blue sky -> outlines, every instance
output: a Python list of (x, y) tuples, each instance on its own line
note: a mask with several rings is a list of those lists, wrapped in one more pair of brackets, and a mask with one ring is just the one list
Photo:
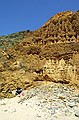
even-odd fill
[(79, 10), (79, 0), (0, 0), (0, 35), (5, 35), (17, 32), (24, 30), (27, 30), (28, 29), (33, 31), (34, 30), (41, 27), (45, 22), (49, 20), (49, 18), (53, 16), (55, 14), (59, 12), (61, 12), (69, 10), (75, 11)]

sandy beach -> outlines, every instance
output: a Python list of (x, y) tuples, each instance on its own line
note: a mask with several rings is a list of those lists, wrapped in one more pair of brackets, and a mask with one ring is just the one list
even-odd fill
[(19, 97), (17, 96), (13, 98), (9, 99), (8, 98), (2, 99), (0, 101), (0, 120), (79, 120), (79, 96), (78, 94), (74, 94), (74, 90), (65, 86), (55, 85), (51, 84), (53, 85), (47, 85), (34, 88), (33, 88), (30, 90), (24, 91), (24, 95), (23, 97)]

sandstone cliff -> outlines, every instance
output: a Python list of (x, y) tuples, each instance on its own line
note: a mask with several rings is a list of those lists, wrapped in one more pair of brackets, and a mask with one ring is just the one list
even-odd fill
[[(58, 83), (59, 82), (63, 84), (73, 85), (74, 86), (79, 87), (79, 12), (65, 11), (67, 12), (62, 12), (57, 14), (49, 19), (42, 27), (34, 31), (26, 31), (18, 33), (18, 35), (10, 35), (6, 40), (5, 36), (1, 38), (0, 45), (1, 43), (0, 56), (0, 97), (12, 97), (12, 90), (16, 89), (16, 87), (21, 87), (25, 89), (39, 85), (43, 83), (43, 81), (50, 81)], [(19, 41), (18, 39), (19, 36)]]

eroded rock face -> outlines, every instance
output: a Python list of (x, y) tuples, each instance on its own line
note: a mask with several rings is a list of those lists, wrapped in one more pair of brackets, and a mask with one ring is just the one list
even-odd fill
[(43, 70), (44, 74), (46, 74), (51, 78), (53, 78), (55, 82), (59, 82), (64, 83), (64, 80), (66, 82), (67, 81), (69, 83), (74, 81), (75, 80), (76, 82), (77, 78), (77, 75), (78, 77), (77, 72), (77, 68), (75, 64), (72, 64), (72, 62), (70, 60), (67, 64), (64, 59), (58, 60), (52, 60), (54, 59), (50, 60), (51, 59), (47, 60), (44, 66), (44, 72)]
[[(65, 84), (70, 84), (68, 83), (75, 85), (79, 88), (79, 12), (65, 11), (67, 12), (62, 12), (57, 14), (49, 19), (42, 27), (36, 30), (31, 32), (29, 31), (25, 31), (17, 34), (13, 34), (5, 37), (0, 37), (1, 40), (0, 45), (1, 43), (0, 56), (0, 97), (11, 97), (12, 95), (11, 91), (16, 89), (18, 87), (25, 89), (36, 86), (36, 85), (40, 84), (44, 81), (48, 81), (59, 82)], [(5, 38), (6, 40), (3, 39)], [(11, 39), (10, 41), (8, 40)], [(17, 40), (20, 39), (19, 41)]]
[(44, 44), (44, 45), (46, 44), (61, 43), (67, 42), (65, 43), (73, 42), (77, 42), (79, 38), (79, 12), (74, 12), (74, 13), (71, 11), (67, 11), (65, 12), (61, 12), (52, 17), (39, 29), (35, 31), (34, 30), (34, 34), (36, 37), (37, 43), (41, 45)]

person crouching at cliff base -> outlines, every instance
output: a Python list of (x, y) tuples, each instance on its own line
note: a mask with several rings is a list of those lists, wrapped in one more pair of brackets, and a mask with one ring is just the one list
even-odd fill
[(19, 97), (24, 96), (24, 91), (23, 93), (22, 88), (18, 87), (16, 90), (15, 95), (17, 95)]

